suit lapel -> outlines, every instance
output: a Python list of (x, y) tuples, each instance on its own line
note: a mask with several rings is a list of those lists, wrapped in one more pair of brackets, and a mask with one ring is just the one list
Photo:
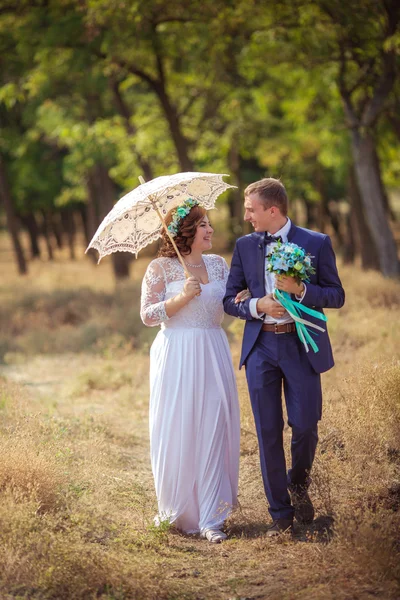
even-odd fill
[(257, 269), (258, 281), (260, 282), (260, 286), (263, 291), (264, 296), (266, 292), (265, 287), (265, 236), (263, 232), (259, 237), (257, 248)]
[(291, 243), (296, 233), (298, 228), (297, 228), (292, 221), (291, 226), (288, 235), (288, 241)]

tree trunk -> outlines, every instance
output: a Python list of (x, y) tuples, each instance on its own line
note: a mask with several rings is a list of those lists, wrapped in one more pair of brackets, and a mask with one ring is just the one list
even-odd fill
[(391, 221), (395, 222), (396, 218), (395, 214), (391, 207), (389, 202), (389, 198), (387, 193), (382, 179), (379, 158), (375, 143), (374, 145), (373, 152), (373, 156), (375, 167), (377, 173), (379, 185), (381, 190), (381, 193), (386, 213)]
[(363, 132), (355, 127), (352, 131), (352, 148), (357, 180), (367, 225), (375, 246), (381, 272), (386, 276), (396, 276), (400, 274), (400, 265), (397, 254), (397, 250), (393, 234), (390, 228), (385, 207), (385, 200), (382, 194), (382, 186), (379, 167), (377, 160), (374, 140), (369, 132)]
[(317, 228), (321, 233), (325, 233), (326, 227), (326, 223), (328, 214), (327, 203), (326, 199), (324, 195), (322, 195), (317, 205)]
[(95, 168), (96, 170), (96, 181), (98, 186), (99, 214), (99, 225), (113, 207), (117, 199), (117, 194), (115, 186), (109, 175), (108, 170), (102, 163), (98, 163)]
[[(98, 221), (96, 228), (113, 207), (117, 199), (117, 194), (114, 183), (110, 177), (107, 169), (103, 164), (98, 163), (95, 168), (94, 175), (91, 180), (91, 184), (93, 191), (98, 193), (96, 200), (98, 200)], [(114, 274), (117, 280), (129, 277), (129, 265), (131, 258), (128, 253), (124, 252), (112, 253), (112, 259)]]
[(59, 220), (59, 215), (52, 211), (48, 213), (48, 221), (53, 235), (56, 241), (57, 247), (59, 249), (63, 249), (63, 244), (62, 233)]
[(353, 264), (355, 260), (356, 252), (356, 247), (355, 234), (353, 224), (351, 206), (349, 211), (345, 218), (347, 234), (342, 246), (343, 248), (343, 260), (345, 264)]
[[(99, 165), (100, 175), (100, 179), (102, 182), (102, 187), (101, 206), (105, 213), (103, 217), (107, 215), (114, 205), (117, 199), (117, 194), (114, 182), (112, 180), (109, 175), (108, 171), (104, 165)], [(129, 277), (131, 256), (126, 252), (113, 252), (112, 259), (114, 274), (116, 281)]]
[(74, 214), (73, 209), (70, 205), (62, 210), (60, 216), (63, 229), (67, 236), (70, 258), (71, 260), (75, 260), (75, 234), (76, 232), (74, 220)]
[(368, 227), (366, 221), (363, 208), (362, 201), (354, 168), (352, 168), (349, 177), (349, 192), (351, 208), (350, 226), (354, 226), (358, 236), (359, 248), (361, 256), (362, 266), (365, 270), (370, 269), (379, 270), (379, 265), (378, 254), (376, 249), (374, 240)]
[[(86, 206), (85, 217), (83, 220), (86, 224), (86, 228), (85, 230), (87, 238), (87, 244), (89, 244), (92, 238), (95, 233), (100, 222), (99, 218), (98, 201), (98, 184), (95, 169), (94, 167), (88, 174), (87, 179), (88, 200)], [(97, 252), (91, 248), (87, 253), (90, 259), (95, 263), (97, 263)]]
[(48, 212), (43, 210), (42, 212), (43, 220), (42, 224), (43, 230), (43, 234), (45, 239), (48, 256), (48, 258), (51, 262), (54, 259), (53, 246), (52, 246), (50, 222)]
[(230, 220), (230, 228), (228, 244), (228, 248), (232, 251), (237, 238), (243, 235), (244, 231), (243, 227), (244, 223), (243, 216), (243, 185), (241, 180), (240, 163), (240, 156), (238, 152), (236, 140), (235, 141), (233, 138), (228, 156), (229, 171), (232, 175), (232, 184), (237, 186), (237, 189), (230, 189), (228, 197), (228, 205)]
[(130, 273), (130, 263), (131, 257), (125, 252), (114, 252), (112, 255), (112, 259), (114, 275), (117, 281), (124, 279), (129, 277)]
[(97, 175), (95, 169), (92, 169), (87, 178), (88, 198), (87, 210), (86, 212), (87, 218), (88, 240), (89, 242), (91, 240), (100, 222), (100, 216), (98, 204), (99, 204), (99, 194), (100, 192), (98, 188)]
[(154, 78), (135, 66), (130, 66), (129, 69), (132, 73), (138, 76), (150, 86), (157, 96), (162, 108), (168, 124), (173, 142), (175, 146), (181, 170), (184, 171), (194, 171), (194, 165), (190, 158), (188, 151), (190, 143), (183, 133), (181, 128), (180, 117), (176, 108), (168, 95), (166, 81), (165, 71), (161, 54), (157, 48), (158, 44), (155, 39), (155, 55), (158, 74), (158, 79)]
[[(388, 119), (391, 124), (393, 129), (397, 136), (400, 142), (400, 119), (396, 113), (388, 115)], [(398, 104), (400, 104), (399, 101)]]
[(311, 201), (304, 197), (302, 197), (306, 210), (306, 227), (310, 229), (317, 229), (317, 217), (318, 207), (316, 203)]
[(89, 228), (87, 210), (87, 204), (79, 204), (77, 208), (80, 218), (83, 230), (84, 236), (85, 241), (87, 246), (89, 243), (91, 238), (89, 236)]
[(339, 247), (344, 249), (346, 246), (346, 241), (343, 235), (342, 228), (342, 223), (343, 219), (341, 217), (338, 205), (335, 201), (328, 201), (325, 205), (327, 219), (328, 219), (331, 225), (335, 235), (337, 243)]
[(31, 249), (31, 259), (40, 258), (40, 249), (39, 245), (38, 240), (40, 234), (38, 225), (34, 214), (33, 212), (23, 215), (19, 215), (20, 220), (27, 231), (29, 236)]
[(23, 275), (27, 273), (27, 265), (22, 247), (19, 238), (17, 222), (11, 196), (4, 164), (0, 156), (0, 199), (3, 203), (5, 210), (7, 222), (7, 226), (12, 240), (15, 255), (18, 267), (19, 274)]
[(176, 149), (181, 170), (184, 171), (194, 171), (194, 166), (188, 154), (189, 142), (182, 132), (179, 117), (175, 108), (172, 104), (163, 85), (161, 84), (156, 86), (156, 91), (166, 117), (174, 144)]
[(134, 143), (133, 139), (137, 132), (131, 121), (132, 117), (132, 114), (120, 91), (118, 81), (111, 81), (110, 83), (114, 99), (114, 103), (119, 113), (124, 119), (126, 131), (132, 139), (130, 145), (132, 151), (135, 156), (142, 171), (142, 175), (146, 181), (150, 181), (154, 177), (152, 168), (150, 164), (138, 151)]
[(328, 202), (325, 189), (324, 175), (321, 166), (317, 162), (317, 157), (315, 157), (316, 167), (314, 177), (315, 187), (318, 192), (320, 199), (317, 205), (316, 211), (317, 213), (317, 228), (321, 233), (325, 233), (326, 224), (329, 214), (327, 204)]

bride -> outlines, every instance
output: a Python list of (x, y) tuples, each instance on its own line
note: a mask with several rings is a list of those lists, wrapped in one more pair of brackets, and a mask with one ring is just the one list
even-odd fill
[(168, 236), (164, 233), (158, 257), (149, 264), (142, 283), (141, 318), (146, 326), (162, 325), (150, 350), (150, 435), (151, 461), (158, 504), (157, 524), (166, 520), (185, 533), (199, 533), (213, 543), (219, 543), (228, 536), (220, 529), (237, 501), (240, 429), (238, 398), (231, 356), (226, 336), (221, 326), (223, 315), (223, 299), (229, 269), (224, 259), (218, 255), (202, 253), (211, 249), (213, 230), (205, 210), (196, 201), (189, 199), (168, 214), (166, 222), (191, 276), (187, 279)]

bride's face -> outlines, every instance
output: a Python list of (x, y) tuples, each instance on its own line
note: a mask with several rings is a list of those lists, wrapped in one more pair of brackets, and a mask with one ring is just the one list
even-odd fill
[(197, 227), (196, 234), (191, 247), (192, 253), (194, 250), (203, 252), (212, 248), (212, 236), (214, 231), (206, 214), (202, 220)]

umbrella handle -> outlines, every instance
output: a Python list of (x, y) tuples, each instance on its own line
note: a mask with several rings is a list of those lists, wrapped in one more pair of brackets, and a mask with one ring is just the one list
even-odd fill
[[(167, 226), (163, 216), (160, 211), (155, 200), (150, 196), (148, 197), (161, 221), (164, 228), (171, 242), (179, 260), (184, 270), (186, 278), (192, 277), (188, 270), (180, 252), (177, 247), (175, 242)], [(144, 178), (140, 175), (138, 178), (141, 184), (144, 184), (145, 182)]]

